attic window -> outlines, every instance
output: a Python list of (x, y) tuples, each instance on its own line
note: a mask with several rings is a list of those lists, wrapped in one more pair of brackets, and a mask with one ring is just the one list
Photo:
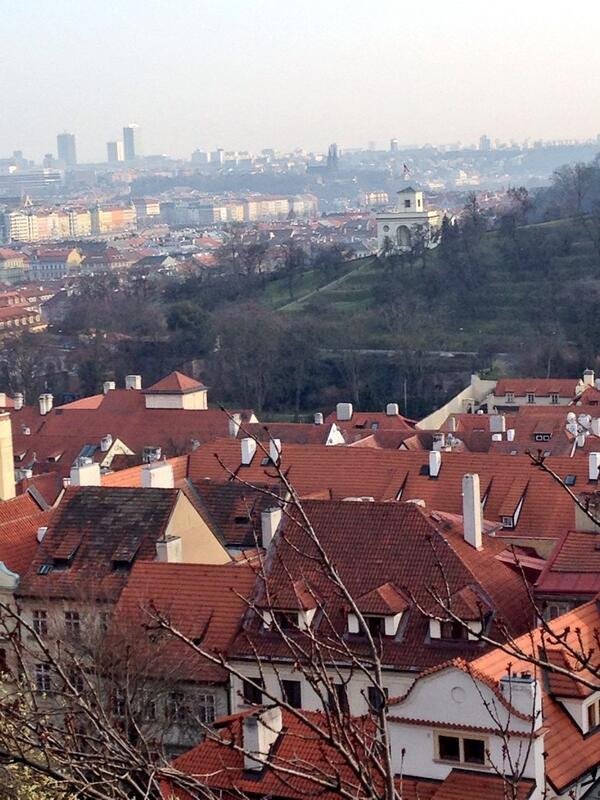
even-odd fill
[(466, 627), (457, 620), (449, 620), (441, 623), (440, 630), (440, 638), (445, 640), (460, 641), (468, 638), (468, 633)]
[(502, 516), (501, 520), (503, 529), (504, 528), (508, 528), (510, 529), (514, 528), (514, 520), (513, 516)]
[(379, 429), (379, 423), (377, 422), (372, 422), (370, 427), (371, 427), (372, 430), (376, 430), (375, 431)]
[(514, 403), (514, 393), (512, 392), (507, 392), (506, 395), (506, 403), (510, 404)]
[(59, 461), (63, 454), (62, 451), (60, 452), (54, 453), (48, 456), (48, 461), (55, 463)]
[(37, 573), (40, 575), (45, 575), (52, 571), (52, 564), (48, 564), (44, 563), (46, 564), (41, 564), (38, 568)]
[(22, 451), (24, 452), (16, 453), (14, 455), (14, 460), (18, 462), (19, 462), (23, 461), (27, 452), (28, 451)]
[(576, 475), (572, 474), (567, 474), (564, 479), (564, 484), (567, 486), (574, 486), (576, 482)]
[(250, 522), (250, 518), (246, 515), (238, 515), (240, 516), (235, 516), (234, 521), (236, 525), (240, 525), (249, 523)]
[(277, 625), (281, 630), (288, 631), (298, 629), (298, 613), (294, 611), (274, 611), (272, 616), (276, 627)]
[(551, 393), (550, 397), (551, 401), (551, 404), (558, 404), (559, 400), (559, 394), (557, 393)]
[(527, 403), (530, 404), (534, 404), (535, 402), (535, 393), (527, 393)]
[(550, 441), (552, 437), (551, 434), (547, 433), (536, 433), (534, 437), (535, 441), (539, 442), (546, 441)]
[(425, 476), (429, 476), (429, 465), (427, 464), (420, 467), (419, 475)]

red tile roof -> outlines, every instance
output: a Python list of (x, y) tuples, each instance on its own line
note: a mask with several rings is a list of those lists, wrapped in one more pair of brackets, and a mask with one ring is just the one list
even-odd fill
[(240, 628), (242, 618), (247, 608), (246, 598), (250, 596), (256, 577), (255, 570), (245, 564), (205, 565), (141, 561), (135, 563), (115, 610), (115, 628), (113, 635), (126, 631), (129, 638), (142, 637), (145, 644), (144, 653), (152, 656), (145, 661), (145, 668), (157, 677), (168, 675), (170, 679), (187, 680), (199, 682), (226, 682), (228, 675), (226, 670), (195, 653), (189, 646), (166, 634), (158, 638), (155, 631), (148, 633), (149, 612), (163, 614), (183, 634), (201, 644), (202, 648), (216, 655), (224, 653)]
[[(546, 754), (546, 774), (557, 794), (562, 794), (579, 776), (600, 764), (600, 728), (585, 736), (558, 699), (547, 689), (541, 675), (543, 723), (546, 729), (544, 747)], [(510, 651), (538, 654), (540, 646), (553, 650), (561, 649), (558, 637), (563, 637), (567, 644), (577, 652), (597, 654), (598, 644), (597, 639), (600, 626), (600, 611), (597, 600), (581, 606), (549, 623), (549, 627), (556, 635), (556, 639), (539, 629), (517, 639)], [(472, 667), (497, 682), (506, 674), (509, 663), (513, 673), (525, 670), (540, 673), (540, 669), (532, 666), (529, 662), (495, 649), (472, 662)], [(550, 664), (555, 662), (553, 653)], [(597, 663), (595, 656), (591, 663)]]
[(182, 394), (206, 389), (205, 385), (178, 371), (174, 371), (146, 389), (142, 391), (147, 394), (167, 393), (170, 394)]
[(590, 599), (600, 592), (600, 534), (580, 531), (568, 531), (560, 540), (536, 582), (536, 592), (540, 594), (563, 594)]
[(535, 788), (535, 780), (520, 778), (514, 787), (508, 788), (506, 780), (498, 775), (473, 772), (457, 769), (453, 769), (432, 796), (430, 800), (485, 800), (507, 800), (508, 796), (514, 800), (526, 800), (532, 795)]
[(501, 378), (497, 383), (493, 393), (495, 397), (501, 397), (511, 392), (516, 396), (522, 397), (529, 393), (534, 393), (538, 396), (548, 397), (554, 393), (558, 393), (560, 397), (571, 398), (575, 396), (577, 386), (581, 383), (581, 378), (566, 379), (562, 378)]
[[(499, 636), (503, 625), (516, 635), (528, 629), (531, 617), (527, 602), (528, 595), (519, 575), (494, 557), (505, 548), (501, 540), (485, 536), (483, 549), (479, 551), (465, 542), (461, 531), (444, 519), (411, 503), (386, 503), (327, 501), (304, 501), (302, 505), (321, 545), (335, 564), (345, 585), (353, 597), (365, 599), (366, 609), (386, 607), (394, 613), (406, 608), (397, 637), (383, 637), (383, 664), (402, 670), (418, 670), (447, 660), (450, 654), (474, 658), (482, 649), (482, 643), (469, 641), (450, 642), (429, 638), (429, 622), (412, 602), (407, 608), (406, 599), (414, 596), (420, 605), (443, 616), (443, 612), (429, 594), (433, 586), (443, 593), (440, 575), (441, 563), (457, 614), (463, 612), (472, 620), (474, 607), (479, 617), (494, 609), (491, 627)], [(347, 630), (346, 609), (331, 581), (324, 575), (310, 536), (290, 518), (269, 551), (269, 590), (273, 605), (284, 610), (290, 610), (291, 583), (302, 580), (311, 595), (319, 598), (327, 610), (327, 618), (315, 617), (312, 629), (319, 635), (327, 635), (330, 619), (340, 636)], [(275, 631), (266, 630), (257, 617), (249, 617), (248, 625), (231, 649), (234, 656), (251, 657), (255, 649), (262, 655), (275, 658), (289, 655), (288, 648)], [(363, 637), (351, 637), (352, 646), (361, 652), (365, 646)], [(262, 591), (257, 585), (257, 604), (262, 604)]]
[(21, 576), (27, 571), (35, 555), (38, 546), (37, 537), (38, 528), (48, 526), (52, 516), (52, 511), (37, 512), (29, 516), (0, 524), (0, 560), (5, 564), (7, 568)]

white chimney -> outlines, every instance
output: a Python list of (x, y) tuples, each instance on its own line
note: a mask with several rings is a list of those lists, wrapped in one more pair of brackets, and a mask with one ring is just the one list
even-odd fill
[(14, 410), (21, 410), (24, 404), (24, 397), (22, 393), (15, 393), (13, 398), (14, 406)]
[(600, 378), (598, 378), (594, 380), (595, 388), (600, 390)]
[(170, 489), (174, 488), (174, 475), (172, 465), (166, 461), (156, 461), (143, 466), (141, 470), (141, 479), (143, 488), (151, 488)]
[(283, 720), (281, 706), (276, 706), (247, 716), (243, 720), (243, 737), (242, 746), (244, 753), (244, 769), (252, 771), (258, 771), (262, 770), (267, 760), (271, 748), (277, 739), (282, 729)]
[(273, 464), (278, 464), (281, 458), (282, 446), (281, 440), (276, 438), (271, 438), (269, 441), (269, 457)]
[(101, 478), (100, 467), (98, 463), (86, 463), (84, 464), (76, 464), (71, 468), (70, 475), (70, 485), (75, 486), (101, 486)]
[(254, 456), (256, 449), (256, 441), (249, 437), (241, 439), (240, 443), (241, 445), (241, 461), (242, 465), (250, 465)]
[(125, 390), (141, 390), (142, 386), (142, 380), (141, 375), (125, 375)]
[(444, 432), (438, 432), (433, 434), (432, 449), (434, 451), (440, 451), (444, 449), (446, 444), (446, 438)]
[(49, 526), (40, 526), (37, 530), (36, 536), (38, 543), (41, 543), (47, 531), (48, 527)]
[(583, 373), (583, 382), (585, 386), (595, 386), (595, 375), (594, 370), (586, 369)]
[(591, 421), (591, 431), (594, 436), (600, 436), (600, 418), (593, 418)]
[(283, 513), (281, 507), (275, 506), (267, 509), (261, 513), (261, 535), (263, 548), (267, 549), (269, 546), (276, 532), (281, 521)]
[(46, 413), (48, 413), (52, 410), (53, 406), (53, 394), (47, 392), (45, 396), (46, 400)]
[(576, 438), (576, 445), (579, 449), (580, 448), (584, 447), (586, 439), (586, 437), (585, 433), (579, 433)]
[(442, 456), (440, 451), (431, 451), (429, 454), (429, 473), (430, 477), (438, 477), (441, 467)]
[(493, 433), (491, 436), (491, 440), (497, 442), (502, 441), (502, 433)]
[(507, 441), (512, 442), (514, 441), (515, 437), (515, 429), (508, 429), (506, 432), (506, 437)]
[(0, 414), (0, 500), (9, 500), (15, 497), (16, 493), (15, 486), (14, 457), (12, 438), (12, 433), (11, 418), (9, 412), (4, 412)]
[(338, 421), (351, 421), (353, 414), (353, 407), (352, 403), (338, 403), (336, 407), (336, 416)]
[(478, 550), (482, 549), (483, 544), (482, 535), (482, 517), (479, 474), (465, 474), (462, 481), (463, 515), (464, 537), (465, 541)]
[(5, 392), (0, 392), (0, 408), (6, 408), (7, 406), (7, 396)]
[(107, 434), (101, 438), (100, 443), (100, 448), (102, 452), (108, 452), (113, 443), (113, 439), (111, 434)]
[(489, 425), (491, 433), (501, 433), (505, 432), (506, 426), (506, 421), (504, 416), (500, 414), (494, 414), (489, 416)]
[(590, 452), (588, 458), (588, 477), (589, 481), (597, 481), (599, 477), (600, 469), (600, 452)]
[(39, 408), (39, 412), (42, 416), (46, 414), (48, 410), (47, 407), (47, 394), (40, 394), (38, 400)]
[(228, 432), (230, 437), (237, 438), (241, 425), (242, 420), (241, 416), (242, 415), (238, 412), (232, 414), (228, 421)]
[(116, 385), (114, 381), (105, 381), (103, 384), (103, 393), (106, 394), (110, 391), (116, 389)]
[(449, 431), (453, 433), (456, 432), (457, 428), (457, 420), (455, 416), (451, 416), (448, 420)]
[(322, 425), (324, 424), (324, 420), (323, 415), (321, 412), (316, 412), (314, 415), (314, 424), (317, 425)]
[(534, 730), (540, 729), (542, 722), (542, 693), (540, 685), (534, 678), (531, 671), (514, 672), (504, 676), (500, 679), (500, 688), (507, 702), (519, 713), (532, 717)]
[(396, 403), (388, 403), (386, 407), (386, 415), (389, 416), (399, 416), (399, 405)]
[(164, 539), (156, 541), (156, 555), (157, 561), (167, 563), (182, 563), (182, 544), (180, 536), (166, 536)]

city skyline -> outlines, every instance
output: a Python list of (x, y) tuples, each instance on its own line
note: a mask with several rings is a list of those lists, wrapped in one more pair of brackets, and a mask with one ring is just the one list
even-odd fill
[[(285, 9), (269, 0), (251, 8), (233, 0), (217, 8), (184, 0), (171, 8), (160, 2), (129, 2), (115, 17), (96, 7), (82, 11), (75, 3), (59, 0), (49, 9), (41, 0), (20, 8), (11, 7), (0, 35), (3, 69), (7, 76), (0, 129), (0, 154), (20, 149), (36, 160), (51, 149), (56, 132), (67, 129), (77, 135), (79, 161), (104, 161), (106, 142), (115, 140), (127, 120), (134, 119), (144, 131), (146, 153), (164, 153), (186, 158), (196, 149), (274, 148), (288, 152), (300, 146), (321, 153), (332, 140), (344, 147), (356, 147), (374, 138), (383, 145), (393, 138), (418, 144), (458, 141), (476, 143), (483, 132), (502, 139), (590, 139), (597, 134), (595, 83), (578, 77), (600, 71), (600, 57), (594, 45), (598, 25), (592, 19), (582, 26), (579, 17), (556, 4), (545, 4), (542, 28), (537, 10), (507, 2), (500, 16), (467, 1), (458, 9), (436, 2), (400, 15), (392, 2), (380, 3), (376, 14), (356, 3), (329, 2), (318, 7), (307, 2)], [(29, 70), (21, 70), (20, 46), (22, 31), (27, 29)], [(50, 34), (55, 40), (55, 56), (49, 66), (41, 44)], [(194, 46), (185, 47), (185, 34), (195, 31)], [(97, 57), (98, 42), (102, 42), (102, 57)], [(559, 49), (567, 38), (571, 47)]]

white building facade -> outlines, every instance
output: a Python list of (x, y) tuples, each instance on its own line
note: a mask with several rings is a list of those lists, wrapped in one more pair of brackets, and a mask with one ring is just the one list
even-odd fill
[(421, 230), (425, 234), (427, 246), (435, 246), (437, 232), (441, 226), (441, 213), (437, 210), (427, 210), (422, 190), (409, 186), (399, 191), (397, 208), (391, 211), (387, 211), (376, 214), (378, 247), (378, 252), (401, 251), (409, 250), (414, 244), (415, 235)]

